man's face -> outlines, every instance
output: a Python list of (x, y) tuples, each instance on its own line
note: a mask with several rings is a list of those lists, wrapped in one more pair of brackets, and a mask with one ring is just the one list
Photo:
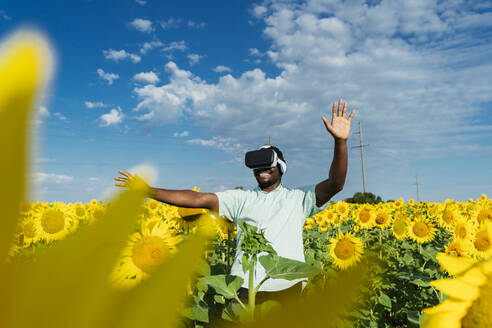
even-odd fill
[(256, 179), (261, 189), (264, 189), (278, 182), (281, 178), (280, 170), (279, 170), (278, 166), (273, 168), (254, 169), (253, 172)]

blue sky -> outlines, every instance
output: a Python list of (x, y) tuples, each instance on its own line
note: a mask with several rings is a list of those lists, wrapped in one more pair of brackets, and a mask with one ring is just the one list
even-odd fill
[[(35, 27), (49, 37), (57, 56), (56, 70), (49, 92), (44, 96), (33, 121), (35, 150), (31, 178), (33, 185), (31, 200), (73, 202), (107, 198), (114, 191), (113, 178), (119, 169), (129, 170), (142, 163), (152, 164), (159, 172), (155, 185), (163, 188), (188, 189), (198, 186), (204, 191), (220, 191), (240, 185), (249, 188), (255, 187), (255, 179), (243, 163), (244, 152), (267, 143), (269, 137), (284, 153), (289, 168), (282, 181), (289, 188), (314, 184), (327, 178), (333, 150), (333, 140), (323, 126), (321, 116), (330, 114), (331, 103), (341, 97), (357, 110), (351, 131), (358, 132), (358, 122), (363, 126), (367, 188), (385, 199), (416, 198), (415, 178), (418, 174), (421, 200), (442, 201), (449, 198), (461, 201), (492, 193), (492, 3), (484, 1), (276, 1), (135, 1), (52, 1), (45, 3), (18, 0), (0, 4), (0, 35), (4, 38), (20, 27)], [(334, 199), (343, 199), (362, 189), (360, 151), (352, 147), (349, 152), (349, 170), (345, 187)], [(359, 146), (359, 135), (354, 133), (348, 141), (349, 147)]]

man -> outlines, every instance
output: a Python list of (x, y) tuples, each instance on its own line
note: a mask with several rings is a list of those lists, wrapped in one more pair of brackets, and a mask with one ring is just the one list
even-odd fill
[[(346, 176), (348, 159), (346, 142), (350, 133), (350, 126), (355, 110), (347, 117), (347, 105), (341, 98), (338, 103), (333, 103), (332, 118), (331, 124), (324, 116), (322, 119), (328, 132), (333, 136), (335, 144), (334, 155), (327, 179), (306, 190), (284, 188), (281, 183), (281, 177), (286, 172), (287, 166), (282, 153), (278, 148), (271, 146), (265, 146), (272, 151), (275, 158), (271, 167), (263, 167), (253, 168), (254, 175), (258, 183), (258, 187), (253, 190), (229, 190), (224, 192), (210, 193), (199, 193), (189, 190), (173, 190), (150, 188), (150, 197), (156, 200), (180, 207), (195, 208), (204, 208), (214, 211), (236, 223), (241, 219), (264, 230), (266, 239), (271, 243), (278, 255), (300, 261), (304, 261), (302, 233), (305, 218), (313, 215), (327, 207), (330, 199), (343, 188)], [(272, 299), (278, 300), (285, 296), (301, 293), (300, 279), (292, 281), (281, 279), (269, 279), (261, 287), (257, 297), (257, 301)], [(240, 295), (243, 299), (247, 294), (248, 280), (243, 272), (241, 263), (242, 253), (239, 242), (242, 232), (238, 229), (238, 245), (231, 273), (243, 277), (245, 282), (240, 290)], [(133, 177), (128, 172), (118, 171), (123, 177), (116, 177), (116, 186), (126, 186)], [(255, 270), (254, 281), (255, 287), (265, 276), (265, 271), (259, 262)]]

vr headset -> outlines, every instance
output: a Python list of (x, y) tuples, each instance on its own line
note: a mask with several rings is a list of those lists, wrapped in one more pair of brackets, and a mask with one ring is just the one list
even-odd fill
[(284, 174), (287, 168), (286, 163), (278, 157), (277, 153), (268, 145), (262, 146), (259, 150), (251, 151), (247, 152), (245, 156), (245, 164), (248, 168), (252, 169), (273, 168), (280, 164), (281, 173)]

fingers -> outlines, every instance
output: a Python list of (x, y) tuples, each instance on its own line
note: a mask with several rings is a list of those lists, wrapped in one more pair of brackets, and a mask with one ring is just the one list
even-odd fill
[(353, 108), (348, 118), (348, 120), (350, 123), (352, 119), (355, 114), (356, 110), (354, 109)]
[(322, 119), (326, 128), (329, 132), (332, 132), (332, 127), (331, 125), (325, 117), (322, 117)]
[(115, 183), (115, 186), (122, 187), (127, 187), (132, 179), (133, 179), (133, 176), (129, 173), (125, 171), (119, 170), (118, 172), (122, 175), (124, 176), (122, 177), (115, 177), (114, 180), (116, 181), (123, 182), (121, 183)]
[(339, 100), (338, 107), (337, 117), (338, 116), (342, 116), (343, 101), (341, 97)]
[(127, 177), (128, 178), (132, 178), (133, 176), (129, 173), (125, 171), (119, 170), (118, 172), (123, 175)]

